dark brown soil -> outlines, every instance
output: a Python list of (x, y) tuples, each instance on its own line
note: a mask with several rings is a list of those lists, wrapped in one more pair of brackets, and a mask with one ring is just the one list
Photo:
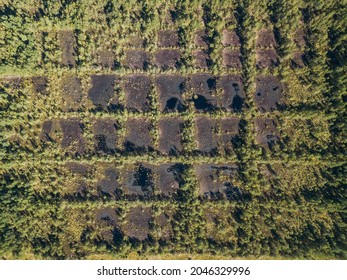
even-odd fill
[(149, 58), (146, 52), (145, 51), (137, 50), (129, 50), (125, 52), (125, 66), (131, 69), (135, 70), (137, 69), (142, 70), (146, 69), (149, 63)]
[(145, 40), (139, 36), (132, 36), (128, 41), (126, 45), (130, 47), (139, 48), (143, 48), (145, 43)]
[(141, 119), (128, 119), (126, 125), (127, 134), (126, 135), (124, 144), (124, 148), (126, 152), (142, 152), (153, 149), (153, 144), (152, 139), (150, 133), (151, 128), (152, 130), (152, 125), (149, 120)]
[(153, 167), (148, 164), (140, 164), (133, 167), (127, 167), (125, 171), (124, 179), (124, 183), (123, 183), (125, 190), (124, 190), (127, 195), (134, 196), (149, 197), (153, 195)]
[(53, 127), (53, 121), (51, 120), (46, 120), (48, 121), (44, 121), (42, 125), (42, 129), (40, 135), (40, 137), (41, 141), (46, 142), (54, 142), (54, 141), (51, 135), (52, 125)]
[(184, 110), (186, 106), (185, 106), (183, 101), (182, 94), (184, 90), (184, 84), (185, 80), (182, 76), (176, 75), (159, 75), (156, 79), (156, 83), (159, 94), (160, 111), (165, 112), (171, 112), (176, 111), (180, 112)]
[(244, 102), (244, 92), (243, 83), (240, 75), (227, 75), (225, 76), (221, 76), (217, 83), (218, 87), (222, 89), (223, 93), (221, 101), (221, 107), (229, 111), (240, 112), (242, 109)]
[(178, 35), (176, 31), (174, 30), (160, 30), (162, 31), (158, 31), (158, 46), (161, 47), (177, 47), (178, 45), (179, 40), (178, 39)]
[(71, 75), (62, 78), (61, 82), (62, 96), (63, 103), (62, 106), (65, 112), (66, 111), (73, 111), (78, 109), (82, 106), (83, 92), (82, 85), (80, 80), (77, 76)]
[(89, 89), (88, 96), (89, 98), (93, 103), (96, 107), (106, 109), (109, 104), (110, 101), (114, 95), (115, 92), (114, 89), (116, 81), (116, 76), (112, 75), (93, 75), (91, 76), (92, 86), (90, 90)]
[(275, 67), (279, 65), (278, 57), (276, 52), (277, 51), (272, 49), (269, 49), (265, 50), (257, 50), (256, 53), (256, 66), (259, 68), (270, 68)]
[(96, 187), (100, 196), (106, 196), (114, 198), (118, 198), (120, 194), (119, 181), (119, 171), (114, 167), (109, 167), (105, 167), (103, 171), (103, 178), (99, 180), (96, 184)]
[(159, 151), (164, 154), (174, 155), (182, 151), (181, 134), (183, 126), (183, 123), (181, 119), (177, 117), (172, 118), (166, 117), (168, 118), (161, 118), (158, 124), (159, 130)]
[(216, 121), (211, 119), (207, 117), (197, 117), (196, 120), (196, 136), (197, 146), (198, 150), (204, 152), (208, 153), (212, 153), (217, 149), (216, 122)]
[(176, 68), (179, 66), (179, 61), (181, 57), (181, 54), (179, 50), (160, 50), (155, 52), (155, 57), (156, 65), (164, 70)]
[(207, 35), (205, 30), (198, 30), (195, 35), (194, 41), (195, 45), (199, 47), (206, 48), (208, 47), (208, 40)]
[(120, 209), (118, 208), (105, 207), (96, 211), (96, 221), (99, 227), (100, 227), (99, 231), (99, 235), (102, 240), (112, 244), (117, 244), (122, 237), (122, 233), (121, 233), (119, 224), (120, 214)]
[(214, 109), (216, 105), (216, 98), (212, 95), (215, 91), (216, 87), (216, 81), (215, 77), (214, 77), (209, 74), (195, 74), (190, 77), (189, 86), (193, 93), (192, 100), (194, 104), (195, 109), (200, 112), (209, 111)]
[(273, 145), (277, 144), (279, 140), (279, 135), (276, 122), (272, 119), (268, 118), (256, 118), (255, 121), (256, 141), (257, 143), (265, 148), (269, 148), (271, 149)]
[(223, 30), (222, 37), (222, 45), (225, 46), (233, 46), (238, 47), (242, 44), (240, 44), (240, 40), (238, 36), (235, 31), (227, 30)]
[(100, 119), (96, 120), (93, 126), (94, 138), (94, 143), (95, 151), (99, 153), (111, 154), (115, 152), (116, 148), (117, 136), (117, 129), (118, 127), (117, 123), (118, 122), (113, 119)]
[(268, 48), (275, 47), (276, 45), (276, 43), (273, 31), (271, 30), (266, 29), (262, 29), (258, 31), (257, 35), (257, 39), (256, 43), (257, 47), (262, 48)]
[(75, 39), (74, 32), (68, 30), (58, 31), (58, 38), (60, 42), (60, 46), (62, 53), (61, 59), (63, 67), (64, 66), (74, 67), (76, 64), (75, 56), (77, 55), (76, 52)]
[(82, 124), (79, 119), (75, 118), (71, 118), (67, 119), (61, 119), (60, 122), (61, 127), (63, 135), (62, 141), (61, 144), (62, 148), (66, 148), (68, 152), (76, 155), (81, 154), (83, 153), (84, 149), (84, 140), (82, 136)]
[(133, 208), (132, 208), (126, 216), (126, 225), (124, 226), (124, 230), (125, 234), (131, 238), (133, 238), (137, 239), (141, 241), (147, 239), (150, 232), (150, 224), (152, 217), (152, 213), (151, 209), (147, 207), (138, 206)]
[(210, 57), (209, 57), (208, 53), (204, 50), (197, 50), (193, 52), (193, 55), (195, 59), (195, 66), (198, 68), (208, 68), (208, 67), (211, 63)]
[(181, 176), (182, 176), (183, 168), (182, 164), (161, 164), (155, 168), (155, 172), (158, 177), (158, 184), (161, 194), (165, 196), (169, 196), (175, 194), (177, 191), (179, 187), (180, 183), (182, 179)]
[(233, 150), (233, 144), (235, 137), (239, 135), (239, 125), (240, 119), (236, 117), (226, 117), (221, 119), (221, 142), (224, 149), (227, 153)]
[(306, 40), (305, 33), (304, 29), (297, 29), (294, 35), (294, 41), (298, 48), (302, 48), (305, 47), (306, 43)]
[(112, 51), (106, 50), (102, 50), (98, 52), (98, 64), (103, 68), (107, 68), (114, 69), (115, 67), (115, 57)]
[(223, 62), (223, 66), (230, 68), (235, 68), (239, 69), (242, 67), (240, 57), (241, 59), (241, 55), (239, 50), (223, 50), (222, 54)]
[[(212, 199), (221, 199), (226, 198), (230, 199), (230, 192), (235, 191), (235, 187), (233, 183), (238, 173), (238, 167), (235, 165), (214, 165), (202, 164), (195, 166), (195, 170), (198, 182), (200, 187), (199, 190), (199, 194), (200, 196)], [(239, 195), (241, 196), (241, 192)]]
[(146, 112), (150, 111), (150, 102), (151, 82), (150, 78), (145, 75), (138, 74), (134, 75), (130, 75), (125, 77), (124, 84), (124, 88), (126, 96), (125, 98), (126, 102), (126, 108), (131, 111)]
[(33, 86), (33, 91), (36, 93), (38, 93), (46, 95), (48, 92), (47, 93), (48, 82), (48, 78), (43, 76), (36, 76), (31, 78)]
[(255, 102), (256, 105), (261, 112), (267, 112), (272, 111), (278, 109), (279, 105), (281, 105), (281, 101), (283, 94), (283, 85), (277, 77), (273, 76), (258, 76), (256, 79), (256, 92), (254, 96)]
[(119, 209), (117, 208), (105, 207), (107, 208), (102, 208), (97, 210), (96, 213), (96, 220), (104, 225), (109, 226), (118, 227), (119, 219)]

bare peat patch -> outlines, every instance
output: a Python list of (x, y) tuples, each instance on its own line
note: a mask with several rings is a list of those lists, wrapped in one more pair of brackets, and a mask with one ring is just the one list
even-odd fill
[(177, 47), (179, 42), (177, 32), (174, 30), (161, 30), (159, 31), (158, 32), (158, 46), (166, 48), (167, 47)]
[(103, 170), (103, 177), (96, 183), (96, 187), (99, 195), (108, 197), (116, 199), (120, 197), (121, 193), (119, 186), (119, 172), (117, 168), (109, 166), (105, 166)]
[(117, 122), (113, 119), (99, 119), (97, 120), (96, 120), (93, 126), (94, 140), (94, 147), (96, 152), (99, 153), (112, 154), (114, 153), (116, 149), (117, 135), (117, 130), (118, 126)]
[(157, 184), (162, 195), (165, 196), (175, 195), (182, 181), (182, 174), (184, 170), (185, 166), (182, 164), (176, 163), (178, 164), (168, 164), (164, 163), (157, 166), (155, 168), (155, 172), (158, 178)]
[(181, 54), (179, 50), (160, 50), (155, 52), (155, 57), (156, 65), (164, 70), (176, 68), (179, 66), (179, 61), (181, 57)]
[(125, 52), (125, 66), (129, 68), (134, 70), (138, 69), (141, 70), (145, 70), (147, 67), (149, 63), (149, 58), (146, 52), (141, 50), (129, 50)]
[(120, 210), (119, 208), (109, 207), (105, 207), (97, 210), (95, 215), (97, 224), (100, 227), (99, 232), (101, 239), (106, 242), (114, 244), (118, 244), (123, 237), (123, 235), (120, 229)]
[(112, 51), (108, 50), (100, 50), (98, 53), (98, 63), (102, 68), (106, 68), (113, 69), (115, 68), (115, 57)]
[(97, 108), (101, 108), (106, 109), (114, 95), (115, 92), (114, 89), (116, 81), (116, 76), (112, 75), (92, 75), (91, 78), (92, 86), (88, 93), (88, 97), (93, 103)]
[(204, 50), (197, 50), (193, 52), (193, 55), (195, 59), (195, 66), (198, 68), (208, 68), (211, 63), (210, 57), (209, 57), (208, 53)]
[(44, 121), (42, 125), (42, 131), (41, 129), (40, 139), (44, 142), (53, 141), (53, 140), (50, 135), (53, 124), (53, 121), (51, 120), (46, 120), (48, 121)]
[(237, 136), (239, 135), (239, 127), (240, 119), (236, 117), (226, 117), (221, 119), (221, 143), (226, 153), (230, 153), (233, 149), (233, 143), (238, 140)]
[(130, 37), (126, 45), (130, 47), (139, 48), (143, 48), (145, 44), (145, 40), (139, 36), (135, 35), (137, 36), (134, 36)]
[(138, 196), (144, 198), (150, 198), (153, 194), (154, 181), (153, 177), (154, 173), (153, 171), (153, 167), (148, 164), (139, 164), (132, 167), (130, 166), (126, 167), (124, 178), (123, 177), (124, 182), (123, 182), (125, 194), (129, 196), (136, 197)]
[(239, 50), (231, 50), (225, 49), (227, 50), (223, 50), (222, 54), (223, 62), (223, 66), (227, 67), (228, 68), (233, 68), (240, 69), (242, 65), (241, 64), (241, 55)]
[(240, 44), (240, 40), (238, 36), (235, 31), (227, 30), (223, 30), (222, 35), (222, 45), (225, 46), (231, 46), (238, 47), (242, 44)]
[(221, 107), (229, 111), (240, 112), (242, 109), (244, 102), (244, 92), (243, 83), (240, 75), (227, 75), (225, 76), (221, 76), (219, 80), (218, 81), (218, 87), (222, 89), (223, 90), (223, 94), (221, 100)]
[(126, 103), (126, 107), (128, 110), (140, 112), (148, 112), (150, 109), (150, 100), (151, 82), (149, 77), (145, 75), (141, 75), (137, 74), (138, 75), (130, 75), (125, 77), (124, 82), (124, 86), (126, 97), (125, 96)]
[(195, 35), (194, 41), (195, 45), (199, 47), (206, 48), (208, 47), (208, 38), (205, 30), (198, 30)]
[(181, 134), (183, 127), (183, 122), (180, 118), (176, 117), (171, 118), (167, 117), (159, 120), (158, 126), (159, 128), (159, 151), (164, 154), (172, 155), (176, 155), (182, 151)]
[(256, 43), (257, 47), (262, 48), (272, 48), (276, 46), (276, 43), (273, 31), (271, 30), (266, 29), (262, 29), (257, 32), (257, 38)]
[(60, 125), (62, 130), (63, 136), (61, 144), (62, 148), (66, 150), (67, 152), (75, 155), (79, 155), (83, 153), (84, 149), (84, 140), (82, 136), (82, 126), (83, 126), (79, 119), (75, 118), (71, 118), (67, 119), (61, 119), (60, 121)]
[(126, 135), (124, 144), (124, 148), (126, 152), (144, 152), (148, 150), (153, 150), (153, 144), (152, 139), (150, 133), (151, 128), (152, 130), (152, 124), (148, 121), (144, 119), (140, 118), (141, 119), (128, 119), (126, 125), (127, 134)]
[(258, 144), (265, 148), (270, 148), (270, 149), (279, 142), (279, 135), (276, 122), (272, 119), (268, 118), (256, 118), (255, 121), (256, 140), (257, 144)]
[(261, 112), (266, 112), (273, 111), (279, 108), (282, 102), (283, 92), (283, 85), (277, 77), (273, 76), (258, 76), (256, 79), (256, 92), (254, 96), (255, 102), (256, 105)]
[(31, 79), (33, 87), (33, 91), (36, 93), (45, 94), (43, 95), (47, 94), (48, 80), (48, 78), (44, 76), (34, 76), (36, 77), (32, 77)]
[(173, 112), (175, 111), (180, 112), (184, 110), (186, 106), (185, 106), (183, 101), (182, 94), (184, 90), (184, 84), (185, 80), (184, 77), (177, 75), (159, 75), (156, 79), (156, 84), (159, 94), (160, 111), (165, 112)]
[(75, 56), (76, 56), (75, 36), (73, 31), (65, 30), (63, 30), (58, 32), (58, 38), (60, 43), (60, 47), (62, 52), (61, 61), (62, 61), (62, 65), (65, 66), (74, 67), (76, 64)]
[(275, 67), (279, 65), (278, 57), (276, 52), (277, 51), (272, 49), (269, 49), (265, 50), (257, 50), (256, 53), (256, 66), (259, 68), (270, 68)]
[(197, 147), (199, 151), (207, 153), (215, 153), (217, 149), (217, 139), (218, 141), (216, 134), (216, 121), (207, 117), (197, 117), (195, 123), (196, 121), (196, 135)]
[(80, 80), (77, 76), (71, 75), (62, 78), (61, 82), (62, 98), (63, 103), (62, 106), (64, 111), (73, 111), (78, 109), (82, 106), (83, 92), (82, 85)]
[(238, 167), (235, 165), (212, 165), (202, 164), (195, 166), (195, 170), (198, 182), (199, 182), (199, 195), (206, 198), (213, 199), (222, 199), (226, 198), (230, 200), (240, 200), (242, 196), (241, 190), (234, 185), (234, 181), (238, 174)]
[(125, 220), (126, 218), (126, 223), (124, 227), (124, 231), (127, 236), (131, 238), (134, 238), (140, 241), (143, 241), (148, 238), (148, 236), (150, 232), (150, 223), (152, 219), (152, 212), (150, 208), (146, 207), (138, 206), (131, 209), (130, 210), (127, 214)]
[(216, 104), (216, 100), (213, 94), (216, 88), (216, 81), (215, 77), (214, 77), (209, 74), (195, 74), (191, 76), (189, 83), (189, 87), (191, 88), (193, 95), (192, 101), (196, 110), (202, 112), (209, 111), (215, 109)]
[(120, 211), (119, 208), (105, 207), (107, 208), (102, 208), (97, 210), (96, 213), (96, 219), (98, 222), (103, 224), (107, 226), (118, 227), (119, 225)]

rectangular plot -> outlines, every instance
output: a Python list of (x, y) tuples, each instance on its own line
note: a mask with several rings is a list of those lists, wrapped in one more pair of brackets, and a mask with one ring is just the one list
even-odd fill
[(185, 110), (186, 106), (184, 101), (182, 97), (182, 94), (184, 90), (185, 84), (184, 86), (185, 81), (184, 77), (177, 75), (158, 75), (156, 78), (156, 85), (159, 92), (159, 96), (160, 110), (163, 112), (173, 112), (175, 111), (180, 112)]
[(181, 59), (181, 54), (179, 50), (160, 50), (155, 52), (155, 61), (157, 66), (164, 70), (178, 68), (180, 59)]
[(61, 83), (62, 103), (62, 107), (64, 111), (73, 111), (77, 110), (82, 107), (83, 103), (83, 91), (81, 82), (80, 78), (74, 75), (66, 75), (62, 78)]
[(159, 151), (164, 154), (168, 154), (171, 155), (176, 154), (181, 152), (183, 148), (182, 145), (182, 135), (181, 135), (183, 127), (183, 121), (179, 118), (163, 118), (158, 122), (159, 132)]
[(60, 47), (62, 52), (61, 61), (62, 65), (72, 67), (76, 66), (76, 58), (75, 58), (77, 54), (76, 51), (76, 45), (74, 32), (69, 30), (63, 30), (58, 32), (58, 36), (60, 43)]
[(142, 241), (146, 240), (149, 236), (150, 232), (150, 223), (152, 219), (152, 209), (149, 207), (141, 206), (137, 206), (132, 208), (131, 208), (125, 217), (125, 223), (123, 226), (124, 233), (129, 237), (137, 240)]
[(240, 141), (237, 137), (239, 134), (239, 127), (240, 119), (236, 117), (225, 117), (220, 120), (221, 126), (221, 136), (220, 141), (221, 145), (226, 153), (230, 153), (234, 148), (233, 147), (233, 143), (236, 141)]
[(220, 77), (217, 82), (217, 87), (221, 89), (222, 89), (223, 93), (221, 99), (221, 108), (225, 109), (228, 111), (232, 111), (237, 112), (241, 111), (244, 103), (244, 92), (243, 83), (240, 75), (226, 75)]
[(127, 132), (124, 144), (124, 148), (126, 152), (142, 152), (154, 149), (153, 148), (153, 143), (152, 138), (150, 132), (152, 128), (152, 124), (148, 121), (142, 118), (138, 119), (133, 118), (127, 120), (126, 127)]
[(100, 153), (110, 154), (114, 153), (116, 149), (117, 139), (117, 132), (118, 126), (117, 121), (113, 119), (108, 118), (106, 119), (99, 119), (95, 121), (93, 126), (94, 138), (94, 143), (95, 151)]
[(125, 99), (126, 107), (128, 110), (140, 112), (146, 112), (150, 111), (150, 101), (151, 85), (151, 81), (149, 77), (145, 75), (135, 74), (137, 75), (129, 75), (124, 78)]
[(215, 92), (216, 88), (216, 78), (209, 74), (205, 73), (203, 74), (195, 74), (191, 76), (188, 85), (191, 90), (193, 95), (192, 98), (193, 103), (196, 110), (201, 112), (208, 111), (215, 109), (217, 104), (216, 99), (213, 93)]
[(182, 183), (182, 176), (186, 167), (186, 165), (179, 163), (163, 163), (154, 167), (154, 172), (157, 178), (157, 180), (156, 184), (162, 196), (171, 196), (176, 194), (179, 188)]
[(67, 154), (79, 155), (83, 153), (84, 151), (84, 146), (85, 142), (81, 132), (83, 132), (82, 127), (83, 126), (80, 120), (81, 119), (74, 118), (71, 118), (67, 119), (62, 119), (60, 120), (60, 124), (63, 135), (63, 137), (61, 143), (61, 147), (66, 150)]
[(139, 70), (145, 70), (148, 66), (150, 61), (149, 60), (149, 56), (147, 53), (147, 52), (140, 50), (127, 50), (125, 53), (125, 59), (124, 63), (126, 67), (134, 70), (138, 69)]
[(88, 93), (88, 97), (97, 108), (107, 109), (117, 104), (117, 102), (115, 99), (115, 86), (117, 79), (118, 78), (114, 75), (91, 75), (91, 79), (92, 85)]
[(216, 134), (217, 130), (216, 125), (216, 121), (212, 119), (205, 117), (200, 117), (196, 118), (196, 135), (197, 147), (199, 151), (207, 153), (212, 153), (216, 152), (217, 148), (217, 136)]
[(273, 111), (280, 108), (283, 103), (283, 92), (284, 88), (281, 82), (278, 77), (274, 76), (258, 76), (256, 79), (256, 92), (254, 95), (255, 103), (258, 108), (261, 112), (266, 112)]

